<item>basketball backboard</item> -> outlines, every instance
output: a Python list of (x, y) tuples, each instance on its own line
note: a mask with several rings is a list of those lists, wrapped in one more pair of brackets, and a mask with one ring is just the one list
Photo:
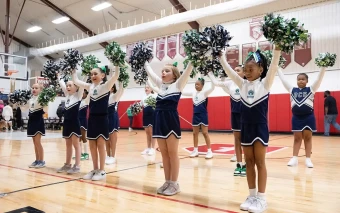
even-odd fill
[(0, 78), (6, 78), (10, 79), (10, 78), (18, 80), (27, 80), (28, 75), (27, 68), (27, 57), (3, 53), (0, 53)]

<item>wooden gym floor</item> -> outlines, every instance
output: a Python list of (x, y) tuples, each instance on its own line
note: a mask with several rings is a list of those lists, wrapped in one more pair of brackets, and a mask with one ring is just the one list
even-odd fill
[[(205, 160), (203, 155), (198, 158), (190, 159), (184, 148), (192, 146), (192, 137), (191, 132), (182, 132), (183, 136), (180, 142), (180, 174), (179, 181), (182, 192), (175, 196), (170, 197), (160, 196), (155, 193), (156, 189), (164, 183), (163, 171), (160, 167), (161, 157), (159, 152), (153, 157), (140, 156), (140, 152), (145, 148), (145, 135), (143, 131), (137, 131), (129, 132), (125, 130), (121, 130), (118, 137), (117, 154), (117, 164), (106, 167), (107, 177), (105, 181), (85, 181), (80, 178), (92, 168), (91, 160), (81, 162), (81, 174), (73, 175), (59, 174), (54, 171), (63, 165), (65, 157), (65, 143), (58, 132), (47, 132), (48, 136), (43, 138), (43, 145), (45, 152), (46, 168), (38, 169), (29, 169), (28, 165), (34, 160), (34, 151), (31, 139), (25, 137), (25, 132), (0, 133), (0, 179), (0, 212), (6, 212), (30, 206), (48, 213), (66, 212), (70, 213), (101, 212), (215, 212), (240, 212), (239, 207), (240, 203), (244, 201), (248, 194), (246, 178), (232, 176), (236, 164), (229, 161), (231, 155), (216, 155), (212, 160)], [(268, 213), (281, 212), (339, 212), (340, 206), (340, 137), (313, 136), (313, 153), (312, 158), (315, 168), (310, 170), (304, 166), (304, 150), (300, 149), (299, 166), (294, 168), (285, 166), (292, 154), (292, 135), (279, 135), (271, 134), (270, 139), (270, 146), (276, 146), (277, 150), (267, 154), (268, 182), (267, 189)], [(220, 153), (232, 151), (233, 138), (231, 133), (210, 133), (212, 143), (226, 145), (220, 149)], [(204, 143), (204, 139), (200, 135), (200, 145)]]

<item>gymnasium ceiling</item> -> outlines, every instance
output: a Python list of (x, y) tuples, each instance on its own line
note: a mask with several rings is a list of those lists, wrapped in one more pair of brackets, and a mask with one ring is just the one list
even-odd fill
[[(165, 9), (165, 13), (169, 15), (174, 5), (170, 2), (176, 2), (176, 0), (108, 0), (113, 6), (98, 12), (91, 10), (92, 7), (102, 2), (98, 0), (49, 0), (49, 1), (90, 30), (97, 34), (115, 28), (117, 23), (118, 29), (122, 23), (125, 28), (129, 22), (132, 26), (136, 20), (137, 24), (141, 23), (142, 17), (144, 21), (157, 19), (161, 18), (161, 11)], [(52, 23), (53, 20), (62, 16), (43, 2), (46, 0), (26, 0), (16, 31), (14, 36), (32, 46), (38, 47), (48, 43), (68, 38), (70, 42), (72, 39), (81, 38), (83, 31), (69, 21), (57, 25)], [(326, 1), (327, 0), (277, 0), (260, 7), (228, 13), (221, 16), (210, 17), (197, 20), (200, 27), (207, 26), (216, 23), (221, 23), (264, 14), (270, 12), (294, 8)], [(186, 23), (158, 31), (154, 31), (147, 34), (133, 36), (117, 41), (122, 44), (136, 41), (184, 31), (192, 27)], [(201, 8), (212, 4), (216, 4), (230, 0), (178, 0), (187, 10), (196, 8)], [(10, 0), (11, 4), (10, 8), (11, 28), (10, 33), (12, 34), (17, 18), (24, 0)], [(6, 0), (0, 0), (0, 25), (4, 31), (5, 26)], [(89, 46), (79, 49), (83, 52), (103, 48), (98, 44)], [(25, 30), (35, 25), (42, 27), (42, 30), (34, 33), (30, 33)], [(58, 53), (51, 56), (58, 57)], [(237, 2), (243, 0), (233, 0)]]

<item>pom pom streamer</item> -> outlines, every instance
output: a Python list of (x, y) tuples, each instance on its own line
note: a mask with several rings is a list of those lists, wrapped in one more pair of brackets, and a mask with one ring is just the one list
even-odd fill
[(81, 65), (82, 69), (82, 75), (85, 76), (90, 76), (90, 74), (91, 70), (99, 66), (97, 65), (102, 62), (99, 59), (93, 55), (88, 55), (90, 56), (86, 56), (83, 61)]
[(331, 54), (327, 52), (328, 53), (319, 53), (318, 57), (316, 58), (315, 59), (315, 64), (319, 67), (330, 67), (334, 66), (336, 59), (337, 55), (335, 54)]
[(126, 53), (123, 51), (118, 43), (113, 41), (108, 45), (105, 47), (105, 51), (104, 54), (114, 66), (124, 66), (125, 62), (124, 60), (126, 56)]
[(131, 112), (133, 115), (134, 116), (140, 113), (141, 111), (142, 113), (143, 108), (140, 102), (137, 102), (135, 103), (130, 106), (131, 110)]
[(149, 106), (151, 106), (154, 110), (156, 106), (156, 99), (154, 97), (150, 95), (145, 101), (145, 103)]
[(128, 86), (129, 82), (129, 73), (127, 71), (128, 66), (124, 65), (123, 67), (120, 67), (120, 72), (118, 80), (119, 81), (123, 83), (123, 88), (126, 88)]
[(141, 85), (142, 84), (146, 84), (147, 80), (147, 75), (146, 71), (144, 67), (145, 62), (146, 62), (152, 59), (153, 55), (152, 54), (152, 50), (149, 48), (147, 46), (144, 42), (139, 42), (141, 43), (136, 44), (129, 59), (129, 64), (131, 65), (132, 71), (133, 72), (135, 73), (134, 78), (135, 82)]
[(275, 15), (271, 13), (264, 16), (264, 23), (262, 27), (263, 32), (265, 37), (270, 41), (279, 47), (284, 52), (290, 54), (293, 50), (295, 45), (300, 45), (306, 42), (308, 37), (308, 30), (304, 30), (304, 24), (299, 25), (299, 21), (294, 18), (290, 19), (286, 19), (279, 15), (275, 16)]
[(44, 65), (42, 75), (42, 77), (48, 78), (49, 80), (49, 85), (54, 85), (52, 86), (57, 87), (59, 86), (57, 72), (59, 71), (60, 67), (59, 65), (52, 60), (48, 60)]
[(66, 81), (67, 81), (72, 74), (73, 70), (76, 70), (78, 65), (80, 65), (83, 60), (83, 56), (78, 50), (72, 49), (68, 49), (64, 56), (64, 58), (60, 61), (59, 65), (61, 69), (61, 75), (65, 82)]
[(15, 90), (14, 92), (9, 94), (8, 99), (11, 104), (15, 104), (21, 106), (26, 105), (31, 98), (32, 96), (31, 90)]
[(49, 102), (53, 102), (56, 96), (57, 95), (54, 87), (53, 86), (49, 86), (51, 87), (44, 88), (41, 92), (38, 97), (38, 103), (42, 106), (48, 106)]

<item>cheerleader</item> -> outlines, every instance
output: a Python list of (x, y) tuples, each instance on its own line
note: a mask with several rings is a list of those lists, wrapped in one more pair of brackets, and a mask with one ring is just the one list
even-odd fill
[[(234, 171), (234, 176), (246, 176), (246, 164), (242, 165), (242, 159), (241, 136), (241, 113), (240, 115), (241, 107), (241, 103), (240, 90), (238, 86), (232, 81), (218, 81), (215, 77), (212, 72), (207, 73), (213, 84), (219, 87), (222, 87), (223, 90), (230, 95), (231, 111), (231, 124), (233, 132), (234, 138), (234, 143), (236, 160), (233, 160), (234, 157), (232, 157), (231, 161), (237, 161), (236, 168)], [(243, 69), (241, 64), (235, 68), (235, 72), (242, 78), (244, 78), (244, 74)]]
[[(220, 56), (220, 61), (226, 73), (240, 89), (240, 94), (242, 103), (241, 108), (241, 144), (243, 147), (246, 159), (246, 173), (250, 196), (249, 194), (245, 202), (240, 205), (240, 209), (251, 212), (264, 212), (267, 208), (267, 204), (265, 196), (265, 192), (267, 179), (267, 173), (265, 161), (266, 151), (269, 139), (268, 120), (267, 116), (268, 112), (268, 103), (269, 91), (273, 83), (278, 67), (280, 52), (277, 47), (273, 52), (273, 58), (269, 70), (267, 64), (267, 59), (259, 50), (253, 53), (246, 59), (244, 71), (246, 80), (239, 76), (230, 66), (226, 60), (225, 52)], [(255, 164), (258, 172), (258, 193), (256, 189), (256, 179)]]
[(156, 85), (159, 89), (159, 93), (156, 100), (157, 100), (154, 115), (153, 138), (157, 138), (158, 143), (162, 156), (164, 169), (165, 179), (166, 182), (157, 190), (157, 193), (169, 196), (174, 195), (180, 192), (179, 184), (177, 183), (179, 171), (178, 144), (181, 137), (181, 133), (179, 117), (177, 109), (181, 94), (181, 93), (187, 82), (192, 69), (191, 62), (181, 76), (176, 63), (173, 65), (169, 64), (164, 66), (162, 70), (162, 78), (158, 77), (151, 68), (148, 62), (146, 62), (145, 67), (149, 77)]
[(41, 137), (46, 135), (45, 134), (45, 127), (44, 120), (43, 116), (45, 112), (48, 112), (48, 106), (41, 106), (38, 101), (38, 97), (41, 92), (43, 88), (42, 85), (35, 83), (37, 84), (33, 84), (32, 89), (32, 93), (33, 95), (26, 105), (20, 107), (23, 110), (29, 109), (29, 117), (27, 127), (27, 137), (32, 137), (34, 145), (35, 151), (36, 160), (28, 167), (32, 168), (41, 168), (45, 167), (44, 155), (44, 151), (41, 142)]
[[(99, 68), (95, 68), (91, 70), (91, 83), (86, 83), (78, 79), (76, 71), (74, 71), (72, 76), (73, 78), (73, 82), (78, 86), (88, 90), (90, 95), (89, 112), (87, 139), (89, 140), (91, 155), (93, 163), (93, 170), (85, 175), (83, 178), (86, 180), (92, 180), (94, 181), (103, 179), (106, 177), (106, 173), (104, 170), (106, 153), (105, 155), (105, 144), (109, 139), (108, 116), (108, 108), (109, 92), (112, 87), (117, 80), (119, 76), (119, 69), (120, 68), (116, 67), (116, 71), (114, 75), (108, 80), (105, 78), (109, 71), (106, 66)], [(98, 155), (100, 164), (98, 167)]]
[(109, 123), (109, 141), (106, 145), (107, 156), (105, 162), (107, 165), (114, 164), (116, 161), (115, 154), (116, 152), (117, 136), (119, 128), (119, 124), (118, 105), (119, 101), (124, 91), (123, 85), (122, 82), (119, 82), (119, 89), (117, 92), (116, 85), (113, 85), (110, 92), (111, 93), (109, 97), (108, 115)]
[(82, 151), (82, 144), (84, 148), (84, 149), (81, 153), (81, 160), (88, 160), (89, 158), (89, 156), (87, 146), (87, 142), (86, 135), (88, 126), (87, 121), (87, 114), (89, 102), (89, 98), (88, 91), (86, 90), (84, 90), (81, 102), (79, 108), (79, 114), (78, 112), (80, 125), (81, 136), (79, 142), (81, 152)]
[(198, 136), (200, 129), (201, 128), (207, 147), (207, 153), (205, 157), (206, 159), (210, 159), (213, 158), (213, 154), (211, 150), (211, 147), (210, 138), (208, 134), (208, 114), (207, 109), (208, 101), (208, 97), (213, 91), (215, 87), (213, 83), (209, 89), (202, 91), (203, 87), (204, 87), (205, 81), (203, 78), (198, 78), (198, 79), (195, 83), (195, 90), (197, 91), (191, 92), (183, 92), (181, 93), (185, 96), (191, 96), (193, 100), (193, 117), (192, 121), (193, 133), (194, 149), (189, 156), (191, 158), (200, 156), (199, 155), (198, 150)]
[[(65, 138), (66, 144), (66, 163), (61, 168), (57, 170), (58, 173), (65, 172), (68, 174), (72, 174), (79, 173), (80, 169), (80, 161), (81, 153), (79, 143), (79, 139), (81, 135), (79, 117), (78, 112), (79, 114), (79, 107), (82, 99), (84, 88), (78, 88), (72, 81), (68, 81), (66, 86), (64, 80), (59, 80), (59, 85), (62, 89), (66, 97), (66, 100), (64, 114), (64, 121), (63, 126), (62, 137)], [(73, 168), (71, 164), (72, 151), (72, 144), (75, 150), (75, 163)], [(59, 74), (58, 77), (60, 79)]]
[(142, 152), (140, 153), (143, 155), (147, 155), (151, 156), (155, 154), (155, 143), (156, 139), (152, 137), (152, 132), (154, 117), (154, 109), (150, 106), (147, 105), (146, 100), (150, 97), (157, 98), (157, 96), (158, 95), (154, 94), (154, 91), (158, 93), (160, 91), (155, 87), (153, 86), (150, 80), (148, 80), (148, 84), (145, 87), (145, 94), (146, 94), (141, 101), (141, 103), (143, 107), (143, 127), (144, 127), (147, 138), (147, 148)]
[(324, 66), (319, 73), (317, 79), (310, 87), (306, 87), (308, 80), (308, 75), (302, 73), (297, 76), (297, 87), (292, 86), (285, 78), (281, 70), (280, 69), (278, 73), (281, 80), (284, 86), (291, 96), (290, 98), (292, 111), (292, 130), (294, 134), (293, 156), (290, 160), (287, 165), (290, 166), (298, 166), (298, 155), (303, 139), (305, 144), (305, 152), (306, 156), (305, 165), (309, 168), (313, 168), (313, 164), (310, 158), (311, 157), (312, 143), (312, 133), (316, 131), (316, 123), (313, 106), (314, 102), (314, 96), (320, 85), (323, 78), (325, 71)]

